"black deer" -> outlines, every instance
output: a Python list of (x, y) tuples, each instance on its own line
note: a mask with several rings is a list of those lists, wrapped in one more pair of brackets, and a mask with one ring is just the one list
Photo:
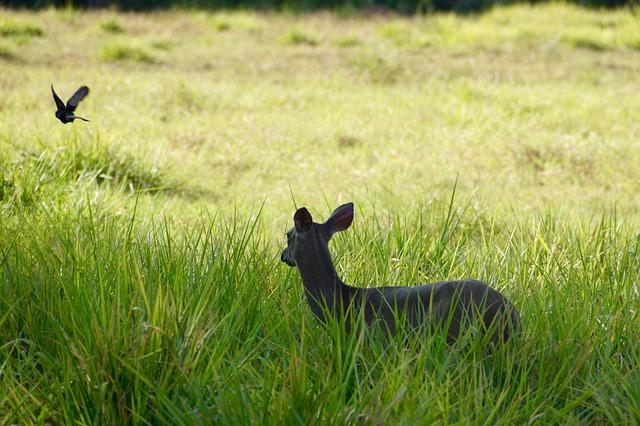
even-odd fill
[(337, 208), (325, 223), (314, 223), (310, 212), (304, 207), (297, 210), (294, 215), (294, 227), (287, 232), (288, 245), (282, 253), (281, 260), (290, 266), (297, 266), (302, 280), (308, 302), (314, 315), (323, 323), (327, 313), (344, 318), (349, 330), (353, 313), (363, 310), (366, 325), (381, 324), (387, 333), (394, 335), (401, 321), (413, 330), (438, 325), (447, 327), (447, 342), (452, 343), (471, 325), (479, 326), (484, 336), (488, 333), (492, 342), (506, 341), (519, 325), (519, 316), (512, 304), (500, 293), (483, 282), (475, 280), (447, 281), (426, 285), (405, 287), (395, 286), (360, 288), (349, 286), (342, 281), (336, 272), (328, 248), (328, 243), (334, 233), (347, 229), (353, 221), (354, 207), (351, 202)]

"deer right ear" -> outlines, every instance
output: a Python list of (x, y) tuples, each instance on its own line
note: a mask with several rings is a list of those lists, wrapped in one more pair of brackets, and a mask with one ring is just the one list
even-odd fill
[(304, 207), (298, 209), (294, 215), (294, 222), (295, 228), (297, 232), (306, 232), (311, 229), (312, 223), (313, 225), (312, 217), (308, 210)]
[(334, 210), (330, 217), (325, 223), (325, 225), (328, 231), (330, 236), (337, 232), (345, 230), (350, 226), (353, 220), (354, 212), (354, 203), (348, 203), (341, 206)]

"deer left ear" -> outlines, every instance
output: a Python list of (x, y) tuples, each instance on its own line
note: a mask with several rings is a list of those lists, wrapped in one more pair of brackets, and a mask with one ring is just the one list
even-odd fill
[(310, 230), (313, 223), (312, 217), (308, 210), (304, 206), (303, 208), (298, 209), (294, 215), (294, 222), (295, 228), (297, 232), (306, 232)]
[(348, 203), (343, 205), (334, 210), (334, 211), (324, 225), (329, 233), (329, 236), (333, 235), (335, 232), (339, 232), (347, 229), (352, 224), (354, 213), (354, 203)]

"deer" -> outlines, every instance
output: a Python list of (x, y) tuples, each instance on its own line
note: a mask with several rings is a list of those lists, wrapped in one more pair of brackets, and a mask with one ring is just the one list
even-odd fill
[(446, 340), (449, 345), (455, 343), (462, 334), (473, 326), (494, 344), (507, 341), (519, 327), (520, 322), (519, 315), (513, 304), (498, 291), (479, 280), (444, 281), (424, 285), (404, 286), (356, 287), (345, 284), (337, 274), (329, 250), (329, 242), (334, 234), (348, 229), (352, 225), (354, 214), (354, 203), (348, 203), (337, 207), (324, 223), (315, 223), (306, 207), (298, 208), (293, 216), (294, 226), (286, 233), (287, 245), (281, 255), (281, 261), (292, 267), (297, 267), (302, 281), (307, 302), (312, 312), (320, 323), (327, 323), (327, 314), (339, 319), (343, 317), (347, 331), (351, 331), (354, 313), (363, 312), (365, 325), (370, 328), (381, 324), (385, 336), (394, 336), (400, 328), (416, 330), (437, 326), (446, 327)]

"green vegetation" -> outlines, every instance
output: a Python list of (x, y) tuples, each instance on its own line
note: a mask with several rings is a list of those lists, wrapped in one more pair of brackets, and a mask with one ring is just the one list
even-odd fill
[(11, 57), (11, 50), (9, 46), (5, 44), (1, 43), (3, 44), (0, 44), (0, 58), (4, 58), (7, 59)]
[(0, 60), (8, 60), (15, 59), (14, 50), (28, 44), (35, 38), (43, 37), (43, 31), (41, 27), (27, 20), (20, 19), (0, 18)]
[(34, 24), (22, 21), (16, 20), (11, 20), (5, 19), (0, 22), (0, 37), (39, 37), (43, 35), (42, 29), (38, 26)]
[(261, 220), (238, 215), (227, 221), (204, 215), (199, 223), (184, 229), (167, 220), (140, 225), (107, 213), (102, 202), (71, 212), (49, 211), (43, 218), (2, 225), (2, 337), (3, 341), (2, 410), (4, 421), (57, 422), (71, 418), (90, 423), (148, 422), (153, 423), (355, 423), (443, 421), (467, 423), (526, 423), (534, 419), (548, 423), (585, 422), (623, 423), (638, 417), (639, 362), (637, 300), (640, 240), (613, 218), (585, 226), (567, 226), (546, 215), (512, 228), (472, 212), (440, 210), (434, 206), (405, 215), (360, 214), (353, 229), (333, 242), (343, 274), (359, 284), (423, 281), (472, 275), (491, 280), (516, 301), (524, 316), (525, 336), (490, 354), (473, 344), (448, 349), (439, 336), (429, 336), (407, 348), (395, 340), (387, 347), (366, 336), (345, 335), (335, 323), (326, 330), (317, 326), (306, 307), (297, 273), (277, 263), (279, 239), (265, 232)]
[(302, 45), (316, 46), (319, 42), (312, 36), (307, 34), (300, 30), (294, 29), (284, 34), (281, 39), (283, 43), (287, 44)]
[(118, 21), (118, 20), (112, 17), (102, 22), (101, 22), (100, 26), (105, 32), (118, 34), (116, 33), (121, 33), (125, 32), (124, 28), (122, 26)]
[(361, 44), (361, 42), (358, 38), (350, 36), (345, 36), (337, 39), (335, 43), (338, 47), (346, 48), (354, 46)]
[(119, 188), (128, 191), (141, 191), (151, 193), (158, 191), (171, 191), (177, 189), (178, 184), (165, 179), (162, 170), (162, 163), (151, 161), (148, 157), (144, 159), (118, 149), (115, 144), (107, 145), (99, 142), (89, 146), (75, 144), (69, 147), (51, 148), (41, 145), (25, 150), (18, 150), (18, 155), (11, 161), (0, 159), (1, 170), (4, 189), (0, 193), (0, 202), (5, 201), (9, 204), (4, 206), (9, 212), (23, 208), (31, 209), (36, 208), (37, 204), (63, 197), (69, 192), (73, 192), (85, 184), (94, 183), (98, 186), (107, 185), (112, 188)]
[[(0, 423), (183, 424), (421, 424), (640, 423), (639, 211), (640, 153), (640, 17), (628, 11), (596, 12), (555, 4), (501, 8), (471, 18), (439, 13), (429, 17), (304, 15), (184, 12), (132, 14), (48, 10), (36, 13), (2, 11), (4, 22), (37, 22), (41, 34), (28, 43), (17, 42), (23, 36), (0, 35), (0, 60), (0, 402)], [(485, 352), (475, 340), (450, 348), (436, 335), (385, 345), (366, 335), (344, 335), (338, 323), (320, 328), (307, 307), (298, 273), (278, 260), (295, 207), (292, 197), (321, 221), (341, 202), (354, 200), (357, 214), (352, 229), (335, 237), (330, 246), (340, 274), (352, 285), (410, 284), (471, 277), (488, 281), (516, 303), (524, 322), (523, 336), (494, 352)], [(82, 83), (92, 88), (77, 111), (93, 121), (62, 126), (54, 116), (49, 83), (66, 98)]]
[(122, 42), (107, 43), (101, 48), (100, 56), (103, 60), (110, 61), (130, 61), (146, 63), (152, 63), (156, 61), (156, 59), (150, 51), (144, 47), (134, 43)]
[(218, 31), (227, 31), (231, 29), (231, 24), (228, 20), (221, 18), (219, 18), (214, 21), (214, 28)]

